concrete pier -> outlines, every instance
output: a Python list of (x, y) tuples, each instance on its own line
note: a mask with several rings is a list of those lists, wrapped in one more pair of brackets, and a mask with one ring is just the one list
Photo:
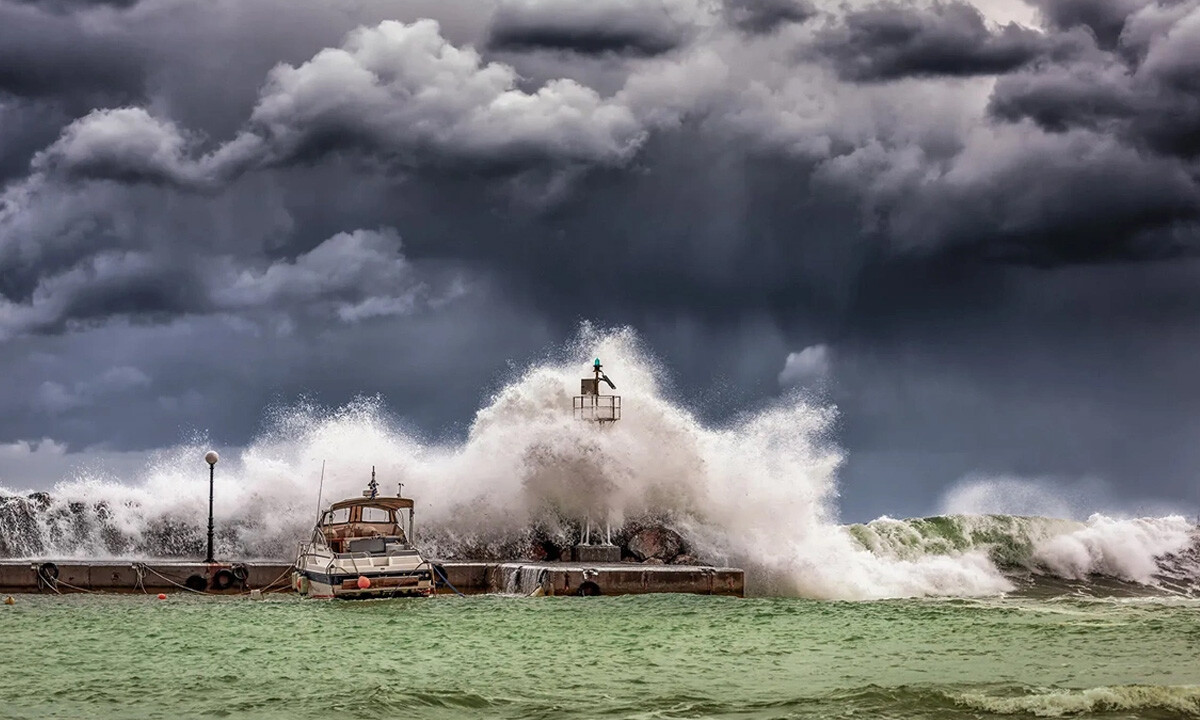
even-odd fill
[[(558, 595), (616, 595), (662, 593), (680, 593), (744, 597), (744, 570), (703, 566), (659, 565), (645, 565), (633, 563), (600, 563), (518, 562), (498, 563), (449, 561), (436, 563), (452, 586), (464, 593), (494, 593)], [(439, 581), (438, 593), (454, 592)]]
[[(466, 594), (503, 593), (527, 595), (615, 595), (661, 593), (684, 593), (741, 597), (744, 593), (744, 573), (741, 569), (672, 565), (647, 565), (631, 563), (493, 562), (435, 561), (435, 565), (456, 590)], [(147, 592), (194, 592), (235, 594), (254, 589), (291, 591), (290, 563), (275, 561), (220, 562), (111, 560), (97, 561), (67, 560), (0, 560), (0, 593)], [(438, 594), (455, 592), (438, 577)]]
[(186, 592), (185, 588), (198, 592), (215, 593), (236, 593), (267, 587), (289, 589), (291, 563), (264, 561), (202, 563), (190, 561), (153, 560), (149, 561), (127, 560), (86, 561), (78, 560), (12, 560), (0, 562), (0, 592), (9, 593), (42, 592), (46, 593), (95, 592)]

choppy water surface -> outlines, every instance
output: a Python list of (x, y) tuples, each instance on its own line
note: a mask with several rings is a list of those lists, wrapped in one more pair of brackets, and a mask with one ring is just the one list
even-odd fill
[(324, 603), (280, 595), (256, 602), (243, 598), (96, 596), (17, 596), (16, 606), (0, 606), (0, 715), (12, 718), (162, 718), (195, 717), (311, 718), (604, 717), (643, 718), (703, 717), (784, 718), (836, 717), (971, 718), (1057, 716), (1120, 718), (1200, 718), (1200, 601), (1172, 599), (1098, 600), (909, 600), (856, 602), (657, 596), (613, 598), (529, 598), (487, 597)]

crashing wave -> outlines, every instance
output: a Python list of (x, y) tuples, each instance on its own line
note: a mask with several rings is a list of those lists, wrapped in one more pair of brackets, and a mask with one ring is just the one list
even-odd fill
[[(324, 501), (357, 495), (375, 465), (382, 485), (401, 482), (418, 504), (418, 539), (432, 556), (541, 559), (579, 540), (581, 518), (609, 519), (620, 543), (641, 525), (666, 526), (684, 537), (683, 555), (746, 567), (749, 592), (847, 599), (917, 596), (978, 596), (1009, 592), (1021, 586), (1020, 572), (1072, 579), (1103, 575), (1137, 583), (1190, 582), (1196, 577), (1195, 536), (1181, 517), (1120, 521), (1096, 515), (1085, 523), (1005, 516), (958, 516), (902, 521), (886, 519), (845, 527), (836, 522), (836, 475), (843, 456), (831, 438), (836, 411), (797, 394), (714, 428), (668, 397), (658, 364), (642, 349), (632, 330), (602, 333), (585, 328), (575, 346), (511, 379), (478, 412), (463, 443), (431, 443), (403, 430), (378, 398), (365, 398), (332, 410), (305, 403), (271, 411), (265, 432), (240, 452), (226, 452), (216, 471), (217, 552), (228, 557), (289, 558), (314, 521), (322, 461), (325, 465)], [(208, 475), (199, 443), (160, 453), (139, 478), (78, 478), (59, 483), (50, 494), (0, 493), (0, 557), (190, 556), (202, 552), (207, 513)], [(622, 421), (602, 429), (572, 420), (570, 410), (582, 367), (602, 356), (620, 385), (625, 412)]]

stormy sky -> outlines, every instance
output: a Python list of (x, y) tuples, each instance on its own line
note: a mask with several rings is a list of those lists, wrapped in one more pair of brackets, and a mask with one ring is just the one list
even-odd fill
[(1127, 510), (1200, 505), (1200, 0), (951, 0), (931, 3), (804, 0), (323, 0), (0, 0), (0, 485), (48, 488), (74, 465), (98, 460), (118, 469), (201, 431), (221, 446), (243, 446), (262, 428), (268, 407), (307, 396), (331, 405), (378, 392), (402, 419), (427, 437), (461, 437), (475, 409), (509, 373), (569, 341), (583, 321), (634, 328), (670, 371), (679, 399), (716, 424), (797, 390), (817, 393), (840, 408), (841, 508), (846, 519), (933, 513), (947, 489), (970, 477), (1019, 477), (1068, 488), (1090, 487)]

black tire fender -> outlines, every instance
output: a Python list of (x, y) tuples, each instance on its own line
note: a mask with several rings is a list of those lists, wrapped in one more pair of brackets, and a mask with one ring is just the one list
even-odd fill
[(599, 585), (592, 581), (588, 580), (580, 584), (575, 594), (578, 596), (598, 596), (602, 595), (602, 591)]
[(57, 565), (52, 562), (45, 562), (38, 565), (36, 570), (39, 583), (51, 587), (55, 587), (60, 571)]
[(222, 568), (213, 575), (211, 583), (212, 589), (220, 591), (230, 589), (236, 581), (236, 576), (230, 569)]

